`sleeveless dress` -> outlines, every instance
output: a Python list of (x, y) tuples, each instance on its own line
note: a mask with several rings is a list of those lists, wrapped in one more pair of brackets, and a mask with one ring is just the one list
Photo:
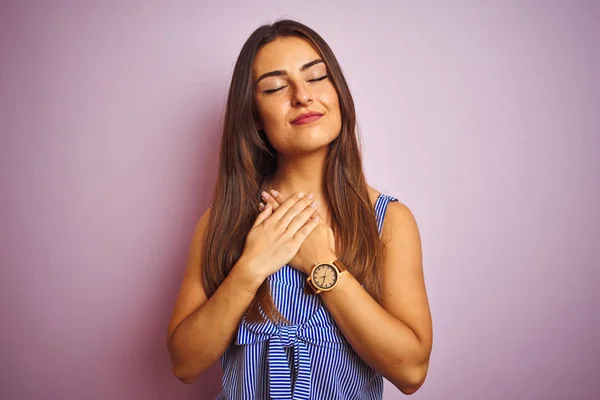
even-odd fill
[[(242, 319), (235, 339), (221, 358), (223, 373), (222, 385), (223, 389), (218, 399), (244, 400), (249, 399), (286, 399), (290, 400), (311, 399), (323, 400), (344, 399), (382, 399), (383, 377), (361, 359), (344, 337), (318, 295), (304, 293), (306, 274), (286, 265), (268, 278), (272, 297), (278, 310), (292, 324), (288, 325), (275, 325), (269, 321), (257, 323)], [(375, 205), (375, 212), (380, 237), (388, 203), (399, 199), (380, 193)]]

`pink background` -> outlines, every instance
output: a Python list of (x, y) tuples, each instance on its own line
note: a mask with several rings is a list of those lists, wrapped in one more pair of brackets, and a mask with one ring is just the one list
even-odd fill
[[(435, 341), (428, 380), (414, 399), (600, 399), (599, 295), (600, 160), (600, 6), (594, 1), (482, 1), (389, 2), (305, 1), (282, 6), (279, 1), (194, 1), (3, 1), (0, 10), (0, 163), (2, 196), (0, 242), (0, 399), (213, 399), (219, 389), (220, 369), (215, 366), (194, 385), (183, 385), (172, 376), (165, 341), (168, 319), (179, 287), (194, 226), (209, 203), (215, 180), (217, 146), (225, 96), (236, 55), (255, 27), (285, 16), (313, 26), (331, 45), (351, 86), (363, 135), (366, 174), (370, 184), (406, 203), (415, 212), (423, 238), (424, 266), (434, 321)], [(405, 397), (386, 383), (385, 399)]]

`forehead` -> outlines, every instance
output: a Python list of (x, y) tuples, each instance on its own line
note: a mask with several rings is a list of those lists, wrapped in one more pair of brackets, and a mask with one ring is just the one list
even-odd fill
[(321, 58), (317, 51), (305, 39), (294, 37), (280, 38), (264, 46), (258, 51), (253, 64), (253, 75), (255, 79), (264, 73), (284, 69), (290, 71), (299, 70), (301, 66), (313, 60)]

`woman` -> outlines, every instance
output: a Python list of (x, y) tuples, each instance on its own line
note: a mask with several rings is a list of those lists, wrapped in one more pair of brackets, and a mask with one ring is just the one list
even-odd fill
[(381, 193), (366, 184), (355, 130), (356, 120), (352, 97), (334, 54), (322, 38), (310, 28), (293, 21), (285, 20), (258, 28), (245, 43), (235, 66), (227, 102), (214, 204), (202, 215), (193, 237), (188, 264), (168, 329), (168, 343), (174, 375), (189, 384), (220, 357), (224, 373), (222, 398), (235, 399), (381, 399), (384, 376), (405, 394), (414, 393), (425, 381), (432, 344), (432, 325), (422, 270), (420, 236), (412, 212), (395, 198)]

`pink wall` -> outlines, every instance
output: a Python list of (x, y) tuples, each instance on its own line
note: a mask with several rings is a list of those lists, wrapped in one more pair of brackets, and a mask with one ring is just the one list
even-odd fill
[[(218, 392), (218, 367), (194, 385), (184, 386), (171, 375), (165, 339), (169, 314), (177, 293), (194, 224), (209, 203), (214, 178), (220, 118), (233, 63), (246, 37), (259, 25), (282, 16), (296, 18), (318, 30), (335, 51), (351, 84), (364, 137), (367, 177), (372, 185), (403, 200), (415, 212), (423, 238), (425, 270), (434, 320), (435, 342), (428, 380), (415, 399), (600, 399), (599, 297), (600, 111), (600, 8), (591, 1), (526, 1), (380, 2), (377, 6), (345, 1), (307, 1), (283, 8), (278, 1), (220, 2), (210, 6), (198, 1), (84, 2), (58, 1), (4, 1), (0, 7), (0, 164), (2, 191), (0, 256), (0, 399), (211, 399)], [(387, 384), (385, 399), (399, 399), (403, 396)]]

